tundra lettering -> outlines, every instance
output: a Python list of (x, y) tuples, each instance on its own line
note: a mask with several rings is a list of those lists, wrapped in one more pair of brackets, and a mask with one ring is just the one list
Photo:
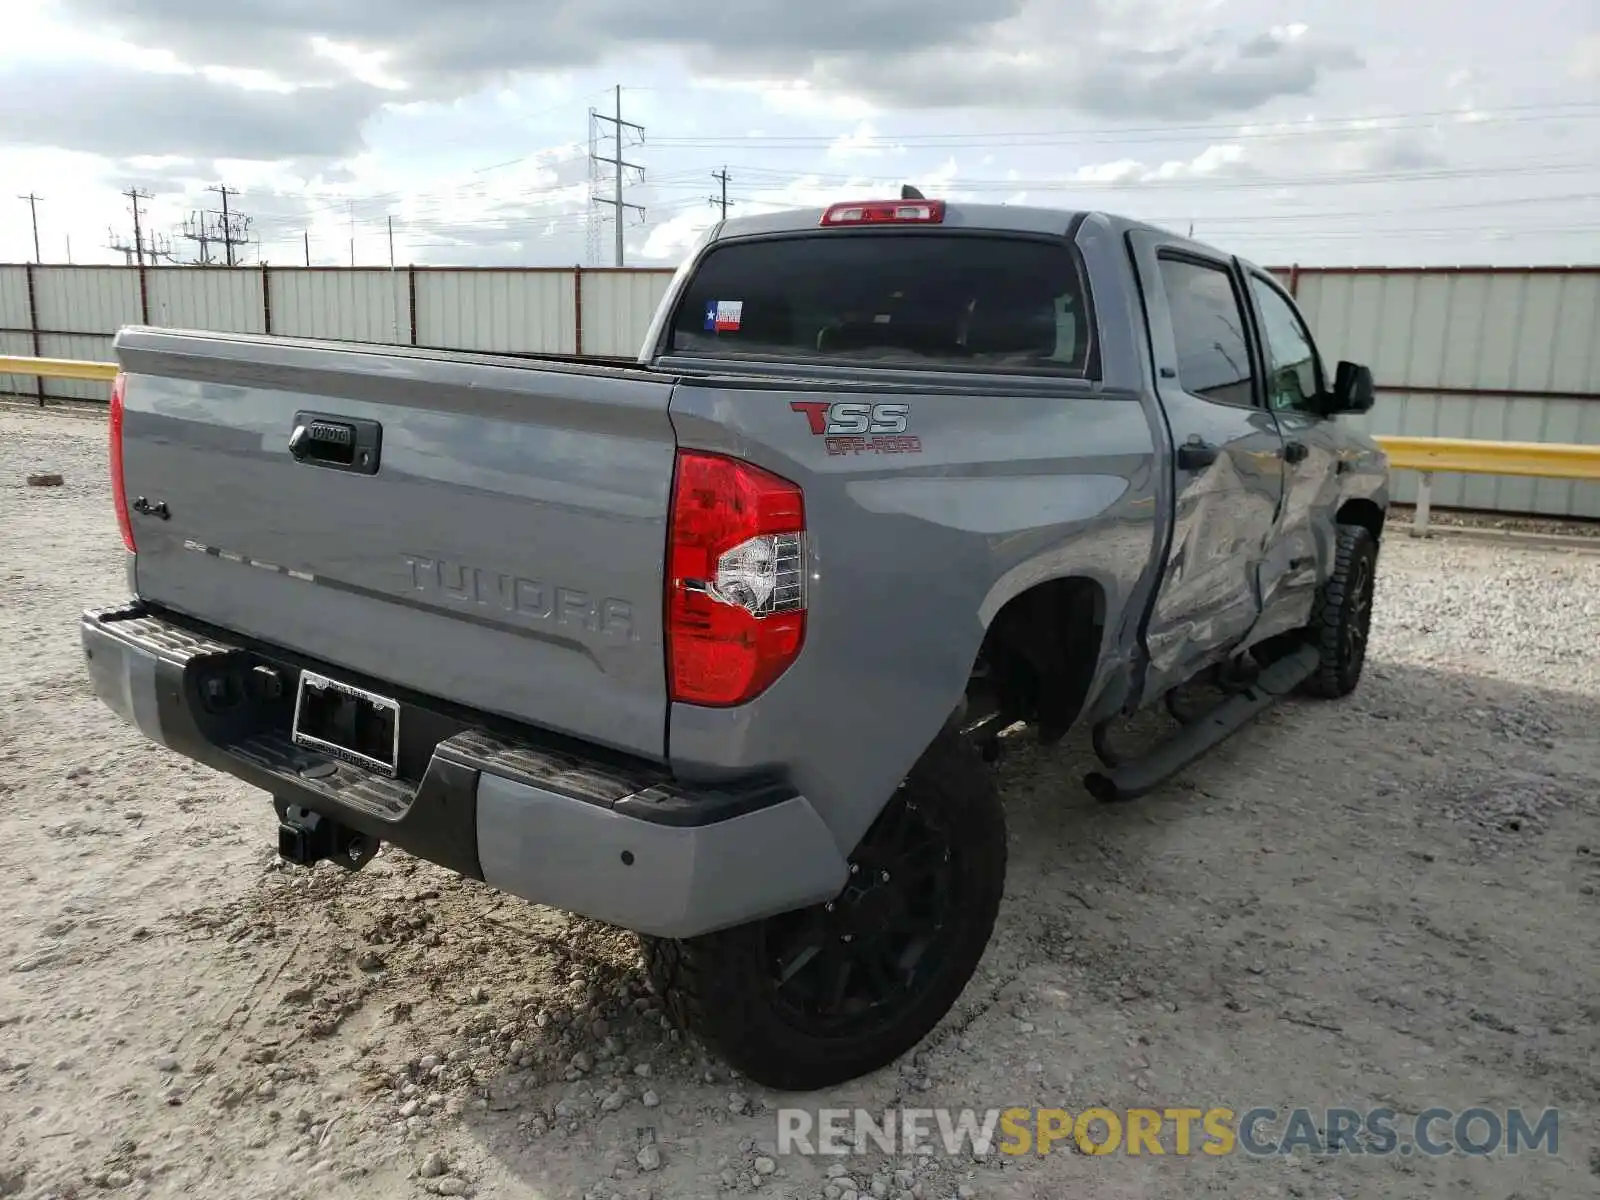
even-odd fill
[(625, 600), (610, 598), (595, 601), (584, 590), (560, 587), (464, 564), (409, 554), (402, 556), (409, 568), (414, 590), (436, 593), (452, 601), (492, 606), (509, 613), (544, 621), (554, 617), (557, 624), (573, 626), (626, 640), (632, 639), (632, 606)]
[[(1048, 744), (1082, 727), (1103, 765), (1082, 781), (1094, 799), (1122, 802), (1151, 792), (1290, 693), (1333, 700), (1361, 681), (1389, 489), (1383, 452), (1340, 418), (1372, 407), (1371, 371), (1323, 359), (1294, 300), (1269, 273), (1231, 254), (1114, 214), (928, 200), (910, 188), (901, 198), (736, 218), (715, 225), (674, 276), (633, 365), (144, 328), (120, 330), (108, 425), (112, 495), (133, 598), (81, 617), (87, 671), (101, 700), (174, 751), (247, 781), (275, 800), (282, 858), (361, 870), (383, 840), (507, 894), (631, 930), (664, 1008), (748, 1079), (777, 1091), (829, 1090), (914, 1050), (964, 993), (984, 953), (1005, 889), (1009, 836), (993, 764), (1020, 725)], [(259, 432), (302, 428), (297, 413), (386, 450), (363, 467)], [(1164, 743), (1119, 755), (1119, 723), (1159, 704), (1177, 717)], [(129, 522), (141, 498), (161, 498), (170, 519)], [(235, 380), (220, 402), (194, 380)]]

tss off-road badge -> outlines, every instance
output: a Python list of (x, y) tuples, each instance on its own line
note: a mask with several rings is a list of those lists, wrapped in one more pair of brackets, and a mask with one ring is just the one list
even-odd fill
[(920, 437), (907, 434), (910, 406), (905, 403), (874, 403), (850, 401), (793, 401), (791, 410), (806, 416), (811, 434), (825, 437), (828, 455), (838, 455), (867, 453), (886, 454), (921, 453)]

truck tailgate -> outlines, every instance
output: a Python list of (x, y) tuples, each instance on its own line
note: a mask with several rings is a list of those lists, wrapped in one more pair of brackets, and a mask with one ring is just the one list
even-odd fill
[(663, 757), (667, 706), (662, 638), (662, 577), (674, 455), (669, 381), (638, 370), (519, 363), (485, 356), (128, 328), (115, 341), (124, 372), (123, 469), (136, 545), (136, 588), (145, 600), (377, 680), (651, 757)]

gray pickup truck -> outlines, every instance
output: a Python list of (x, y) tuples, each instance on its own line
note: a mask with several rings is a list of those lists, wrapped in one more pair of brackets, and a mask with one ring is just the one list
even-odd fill
[[(1386, 458), (1336, 417), (1372, 406), (1373, 378), (1364, 366), (1324, 363), (1292, 298), (1265, 270), (1190, 240), (1111, 215), (930, 201), (909, 187), (899, 199), (731, 220), (712, 229), (671, 281), (636, 366), (138, 328), (119, 332), (109, 459), (132, 599), (81, 618), (87, 666), (102, 700), (154, 740), (271, 794), (285, 859), (360, 869), (383, 841), (511, 894), (635, 930), (669, 1009), (750, 1079), (783, 1089), (818, 1089), (886, 1065), (925, 1038), (965, 988), (989, 940), (1005, 882), (1007, 827), (990, 771), (1002, 731), (1027, 722), (1049, 741), (1082, 724), (1106, 763), (1085, 784), (1102, 801), (1147, 792), (1288, 692), (1343, 696), (1362, 672), (1378, 547), (1388, 505)], [(1113, 722), (1163, 701), (1180, 717), (1170, 738), (1133, 758), (1112, 750)], [(1174, 690), (1196, 679), (1220, 686), (1212, 709), (1185, 713)]]

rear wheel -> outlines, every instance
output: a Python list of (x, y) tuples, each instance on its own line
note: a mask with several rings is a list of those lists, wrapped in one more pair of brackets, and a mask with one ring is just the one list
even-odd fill
[(804, 1091), (833, 1086), (889, 1064), (923, 1039), (953, 1005), (974, 972), (990, 937), (1003, 890), (1007, 831), (992, 777), (969, 742), (943, 733), (918, 762), (852, 854), (850, 879), (834, 901), (689, 940), (642, 939), (649, 975), (675, 1020), (694, 1031), (736, 1069), (756, 1083), (783, 1090)]
[(1317, 592), (1306, 633), (1319, 653), (1319, 667), (1302, 687), (1310, 695), (1335, 699), (1351, 693), (1359, 682), (1366, 657), (1376, 574), (1377, 542), (1366, 528), (1353, 525), (1338, 525), (1336, 535), (1336, 553), (1333, 573)]

